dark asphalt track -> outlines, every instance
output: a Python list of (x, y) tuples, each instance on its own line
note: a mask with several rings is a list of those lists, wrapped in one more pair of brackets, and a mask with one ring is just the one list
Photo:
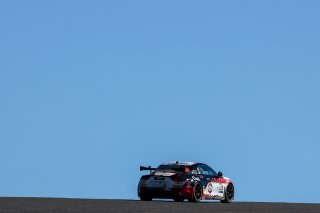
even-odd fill
[(96, 213), (105, 212), (113, 212), (117, 213), (134, 212), (167, 212), (165, 213), (174, 212), (180, 213), (203, 212), (242, 212), (250, 213), (253, 212), (258, 212), (265, 213), (263, 212), (283, 213), (288, 212), (292, 213), (297, 212), (305, 212), (320, 213), (320, 204), (279, 203), (259, 203), (237, 202), (230, 204), (222, 204), (218, 202), (213, 202), (191, 203), (185, 202), (179, 203), (168, 201), (155, 201), (147, 202), (130, 200), (84, 199), (45, 198), (0, 198), (0, 212), (13, 213), (21, 212), (26, 213), (38, 213), (42, 212), (51, 213), (62, 212), (67, 213), (74, 212), (83, 213), (98, 212)]

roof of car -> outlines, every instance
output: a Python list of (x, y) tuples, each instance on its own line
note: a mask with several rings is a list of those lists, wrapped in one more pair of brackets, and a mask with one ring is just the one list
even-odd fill
[(186, 162), (174, 161), (170, 161), (172, 162), (167, 162), (160, 165), (178, 165), (187, 166), (191, 166), (198, 163), (193, 162)]

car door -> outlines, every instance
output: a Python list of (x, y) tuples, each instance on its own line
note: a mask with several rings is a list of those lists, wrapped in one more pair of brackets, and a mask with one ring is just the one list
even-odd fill
[(199, 165), (198, 168), (200, 174), (203, 175), (203, 181), (204, 179), (203, 186), (204, 187), (203, 194), (205, 199), (213, 199), (217, 197), (219, 193), (219, 183), (213, 181), (216, 176), (216, 174), (211, 168), (206, 165)]
[(212, 168), (208, 166), (209, 171), (213, 174), (211, 181), (211, 185), (212, 185), (214, 189), (214, 193), (215, 199), (220, 199), (224, 197), (225, 184), (225, 181), (223, 177), (218, 175)]

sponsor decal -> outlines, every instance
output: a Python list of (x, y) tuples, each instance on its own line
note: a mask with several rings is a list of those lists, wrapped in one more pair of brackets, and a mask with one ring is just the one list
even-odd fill
[(211, 182), (224, 183), (229, 183), (230, 181), (230, 179), (222, 178), (212, 178)]
[(216, 195), (205, 194), (204, 197), (206, 199), (217, 199), (218, 196)]
[(167, 162), (160, 165), (177, 165), (190, 166), (195, 164), (195, 162), (185, 162), (174, 161), (170, 162)]
[(171, 176), (177, 173), (167, 172), (155, 172), (154, 175), (157, 176), (167, 176), (165, 177)]
[(212, 193), (213, 189), (213, 187), (211, 183), (209, 183), (207, 187), (208, 189), (208, 193)]
[(200, 181), (200, 178), (195, 176), (192, 176), (192, 179), (198, 181)]

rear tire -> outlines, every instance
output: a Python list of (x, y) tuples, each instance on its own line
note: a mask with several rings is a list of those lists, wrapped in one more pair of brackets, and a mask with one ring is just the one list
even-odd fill
[(228, 184), (225, 191), (224, 198), (225, 196), (224, 200), (220, 200), (221, 203), (229, 203), (233, 202), (234, 196), (234, 188), (233, 184)]
[(195, 183), (194, 187), (193, 188), (193, 192), (192, 199), (188, 199), (189, 202), (200, 202), (202, 197), (202, 187), (200, 183)]

